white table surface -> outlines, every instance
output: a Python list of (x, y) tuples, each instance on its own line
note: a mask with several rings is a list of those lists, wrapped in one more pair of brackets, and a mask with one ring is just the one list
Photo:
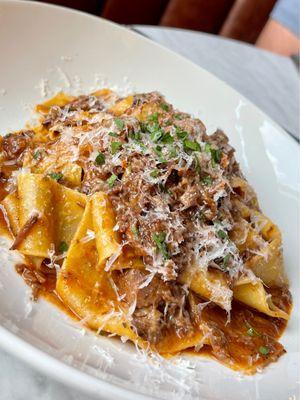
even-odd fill
[[(156, 41), (194, 61), (228, 83), (252, 101), (289, 132), (299, 137), (299, 77), (296, 68), (290, 59), (255, 49), (254, 47), (206, 34), (175, 29), (139, 26), (134, 28)], [(0, 400), (87, 400), (91, 398), (67, 387), (33, 370), (27, 365), (12, 356), (0, 351)]]

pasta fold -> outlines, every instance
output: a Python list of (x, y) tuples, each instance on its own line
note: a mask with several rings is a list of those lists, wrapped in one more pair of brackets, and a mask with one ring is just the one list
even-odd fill
[(272, 300), (272, 296), (265, 291), (263, 284), (263, 282), (259, 280), (252, 282), (249, 278), (245, 278), (238, 281), (234, 287), (233, 292), (234, 299), (267, 315), (272, 317), (281, 318), (288, 320), (289, 319), (289, 315), (274, 304)]
[(94, 194), (91, 200), (91, 207), (92, 217), (94, 222), (96, 237), (96, 243), (98, 254), (99, 260), (98, 258), (99, 265), (102, 265), (108, 258), (117, 253), (121, 251), (120, 243), (120, 239), (118, 233), (114, 229), (116, 222), (112, 207), (108, 198), (108, 196), (101, 192), (97, 192), (99, 193)]
[(180, 281), (182, 284), (186, 284), (197, 294), (204, 298), (213, 302), (217, 304), (225, 310), (230, 311), (232, 298), (232, 291), (230, 288), (225, 276), (221, 272), (217, 271), (206, 271), (199, 269), (189, 268), (180, 275)]
[(138, 340), (137, 336), (130, 327), (130, 324), (126, 317), (126, 313), (120, 309), (117, 294), (110, 283), (109, 276), (104, 270), (97, 268), (99, 257), (97, 249), (97, 240), (93, 238), (88, 241), (85, 240), (88, 230), (94, 230), (92, 207), (93, 201), (88, 201), (82, 220), (72, 241), (68, 252), (57, 280), (56, 290), (63, 302), (91, 328), (97, 330), (102, 330), (124, 336), (134, 341)]
[(24, 239), (20, 243), (18, 249), (21, 253), (33, 256), (46, 258), (54, 242), (54, 217), (53, 219), (54, 206), (52, 188), (50, 179), (41, 175), (35, 175), (27, 173), (22, 173), (18, 175), (17, 182), (17, 186), (19, 202), (19, 213), (20, 229), (31, 219), (33, 215), (37, 215), (37, 221), (32, 227)]
[(23, 240), (17, 245), (17, 249), (22, 253), (29, 256), (43, 259), (49, 257), (49, 252), (54, 250), (59, 251), (60, 243), (64, 243), (68, 246), (76, 231), (78, 225), (82, 218), (86, 202), (86, 196), (78, 192), (63, 186), (51, 179), (40, 174), (22, 173), (17, 177), (17, 191), (10, 194), (1, 202), (9, 220), (11, 230), (15, 237), (19, 235), (21, 231), (33, 215), (37, 215), (37, 220), (24, 236)]
[(9, 222), (10, 228), (15, 237), (20, 228), (19, 213), (19, 200), (16, 192), (14, 192), (9, 194), (3, 199), (1, 203), (3, 206), (6, 212)]

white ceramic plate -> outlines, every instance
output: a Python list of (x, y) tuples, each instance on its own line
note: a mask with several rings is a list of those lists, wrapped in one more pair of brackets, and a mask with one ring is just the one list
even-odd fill
[(237, 156), (247, 177), (258, 193), (262, 208), (279, 226), (283, 233), (285, 260), (294, 299), (294, 313), (282, 340), (288, 353), (260, 374), (253, 377), (243, 377), (211, 360), (194, 357), (177, 358), (172, 361), (147, 360), (130, 345), (122, 344), (117, 340), (98, 337), (91, 333), (84, 333), (80, 327), (51, 305), (41, 301), (31, 307), (28, 301), (28, 289), (6, 260), (4, 252), (0, 252), (0, 345), (42, 371), (66, 383), (104, 399), (140, 399), (152, 397), (164, 399), (186, 399), (190, 398), (218, 400), (271, 399), (287, 399), (298, 392), (299, 351), (297, 333), (299, 322), (299, 238), (297, 225), (299, 188), (297, 184), (298, 158), (298, 145), (278, 126), (240, 95), (215, 77), (179, 56), (125, 29), (100, 19), (66, 9), (33, 3), (12, 1), (0, 2), (0, 133), (23, 127), (32, 105), (60, 89), (73, 93), (84, 92), (103, 86), (116, 86), (123, 90), (149, 91), (159, 90), (180, 109), (193, 113), (201, 117), (211, 133), (216, 126), (224, 128), (237, 152)]

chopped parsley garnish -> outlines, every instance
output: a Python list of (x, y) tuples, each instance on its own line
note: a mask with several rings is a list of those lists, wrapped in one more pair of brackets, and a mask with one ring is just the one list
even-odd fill
[(150, 122), (154, 122), (158, 123), (158, 113), (156, 112), (152, 114), (153, 115), (148, 116), (148, 121)]
[(136, 238), (139, 236), (139, 231), (137, 227), (135, 226), (137, 225), (132, 225), (131, 228), (132, 233), (133, 233)]
[(48, 174), (50, 178), (55, 180), (58, 181), (62, 179), (63, 178), (63, 174), (60, 172), (52, 172), (54, 173), (50, 173)]
[(220, 163), (221, 159), (222, 153), (219, 149), (213, 149), (209, 143), (206, 143), (204, 148), (205, 152), (206, 152), (211, 154), (211, 158), (212, 166), (214, 167), (216, 163)]
[(142, 152), (145, 153), (147, 150), (147, 146), (141, 142), (137, 142), (140, 147)]
[(204, 150), (206, 153), (210, 153), (211, 149), (211, 145), (209, 143), (205, 143)]
[(117, 141), (113, 141), (111, 144), (111, 152), (113, 155), (117, 153), (121, 148), (122, 146), (122, 142)]
[(254, 328), (250, 327), (247, 331), (247, 335), (253, 337), (255, 333), (254, 332)]
[(152, 237), (152, 238), (156, 245), (158, 251), (162, 254), (164, 259), (168, 259), (169, 258), (169, 254), (168, 250), (167, 245), (165, 242), (166, 237), (166, 233), (164, 232), (160, 232), (158, 233), (154, 233)]
[(123, 123), (122, 119), (118, 118), (115, 118), (114, 121), (117, 127), (121, 130), (125, 129), (124, 128), (124, 121)]
[(150, 136), (151, 140), (154, 142), (158, 142), (161, 138), (163, 135), (163, 131), (161, 130), (156, 130), (152, 132)]
[(169, 106), (165, 103), (160, 103), (160, 108), (167, 112), (169, 111)]
[(113, 173), (107, 180), (107, 181), (109, 188), (112, 188), (113, 187), (115, 182), (117, 178), (117, 176)]
[(160, 140), (162, 143), (167, 144), (172, 144), (174, 141), (174, 139), (172, 135), (168, 132), (166, 133), (164, 132)]
[(201, 182), (205, 185), (211, 185), (212, 183), (212, 178), (208, 175), (206, 176), (204, 176), (201, 180)]
[(221, 159), (222, 153), (219, 149), (211, 149), (211, 154), (212, 160), (216, 163), (220, 163)]
[(164, 156), (162, 152), (162, 147), (160, 146), (156, 146), (154, 149), (155, 152), (158, 157), (159, 161), (162, 163), (168, 162), (167, 161)]
[(197, 141), (192, 141), (188, 139), (185, 139), (184, 142), (184, 146), (185, 150), (199, 151), (201, 150), (200, 145)]
[(217, 231), (217, 234), (220, 239), (228, 239), (228, 235), (227, 234), (224, 230), (221, 229)]
[(228, 254), (224, 257), (222, 266), (225, 270), (227, 268), (229, 261), (231, 257), (231, 256), (232, 255)]
[(150, 176), (153, 178), (157, 178), (159, 174), (159, 170), (157, 169), (155, 169), (151, 171)]
[(119, 135), (115, 132), (109, 132), (109, 136), (115, 137), (119, 137)]
[(248, 330), (247, 331), (247, 335), (253, 337), (255, 335), (260, 336), (260, 333), (255, 330), (256, 329), (250, 326)]
[(141, 139), (141, 133), (139, 132), (130, 132), (128, 136), (130, 136), (128, 137), (137, 142), (139, 142)]
[(61, 253), (63, 253), (67, 251), (68, 250), (68, 246), (66, 242), (65, 241), (61, 241), (58, 247), (58, 251)]
[(194, 153), (195, 167), (196, 172), (200, 175), (201, 171), (200, 163), (197, 155), (195, 154)]
[(36, 161), (37, 160), (40, 158), (41, 154), (42, 153), (38, 150), (36, 150), (33, 155), (33, 157)]
[(182, 115), (179, 114), (175, 114), (174, 117), (175, 119), (182, 120)]
[(145, 128), (146, 128), (146, 132), (153, 133), (157, 131), (160, 131), (161, 129), (161, 128), (158, 122), (151, 122), (153, 123), (148, 123)]
[(259, 346), (259, 352), (263, 355), (268, 355), (270, 351), (270, 350), (269, 348), (265, 346), (261, 346), (260, 348)]
[(166, 144), (170, 144), (174, 142), (174, 138), (172, 136), (169, 132), (165, 132), (161, 127), (152, 125), (149, 127), (148, 125), (148, 129), (151, 133), (150, 137), (153, 142), (155, 143), (160, 142)]
[(147, 131), (147, 124), (143, 123), (145, 122), (140, 122), (140, 126), (141, 132), (146, 133)]
[(179, 139), (184, 140), (188, 137), (188, 132), (184, 131), (183, 131), (178, 127), (176, 127), (176, 134)]
[(168, 154), (170, 158), (175, 158), (177, 156), (177, 152), (175, 147), (174, 146), (170, 146), (169, 148), (169, 152)]
[(105, 156), (104, 154), (99, 152), (95, 159), (95, 163), (98, 165), (103, 165), (105, 162)]

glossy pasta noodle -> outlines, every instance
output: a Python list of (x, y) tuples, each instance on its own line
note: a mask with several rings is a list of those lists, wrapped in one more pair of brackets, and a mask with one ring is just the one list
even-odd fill
[(35, 107), (40, 119), (38, 125), (1, 137), (1, 234), (8, 237), (11, 249), (17, 250), (24, 256), (24, 264), (17, 266), (17, 270), (32, 288), (34, 300), (40, 295), (52, 293), (84, 324), (98, 332), (110, 333), (132, 341), (141, 348), (168, 356), (190, 349), (209, 352), (212, 357), (231, 368), (251, 374), (281, 356), (285, 352), (278, 340), (289, 318), (291, 299), (283, 263), (281, 235), (277, 227), (261, 211), (254, 191), (243, 176), (227, 138), (220, 130), (208, 136), (201, 121), (177, 110), (158, 93), (133, 94), (122, 98), (107, 88), (91, 94), (74, 97), (59, 92), (55, 97)]

